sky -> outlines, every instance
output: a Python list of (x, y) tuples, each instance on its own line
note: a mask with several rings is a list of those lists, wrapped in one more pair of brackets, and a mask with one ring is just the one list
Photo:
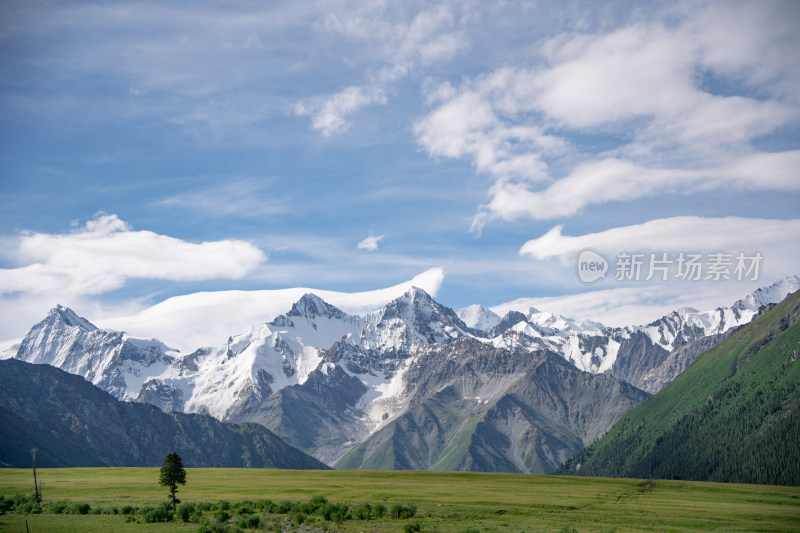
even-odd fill
[[(416, 283), (455, 310), (474, 303), (506, 310), (512, 301), (611, 325), (645, 323), (680, 305), (704, 309), (729, 304), (755, 288), (800, 272), (800, 2), (763, 0), (746, 2), (453, 1), (95, 2), (5, 1), (0, 11), (0, 340), (19, 339), (56, 304), (68, 305), (93, 322), (144, 336), (167, 335), (184, 350), (288, 309), (296, 295), (315, 289), (354, 313), (376, 308)], [(587, 282), (578, 260), (586, 249), (605, 266), (600, 278)], [(685, 272), (690, 258), (700, 271)]]

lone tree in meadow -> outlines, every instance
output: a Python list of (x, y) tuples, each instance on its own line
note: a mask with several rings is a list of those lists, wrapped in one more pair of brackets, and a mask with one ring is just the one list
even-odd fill
[(163, 486), (169, 488), (173, 506), (173, 511), (176, 511), (176, 505), (181, 501), (176, 498), (176, 493), (178, 490), (178, 484), (186, 485), (186, 472), (183, 467), (181, 457), (174, 452), (169, 454), (165, 457), (163, 465), (160, 470), (159, 482)]

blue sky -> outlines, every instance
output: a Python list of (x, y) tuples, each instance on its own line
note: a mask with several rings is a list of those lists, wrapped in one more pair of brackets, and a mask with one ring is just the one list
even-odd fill
[[(800, 183), (800, 5), (795, 2), (526, 2), (509, 0), (494, 2), (169, 2), (4, 2), (0, 8), (0, 312), (4, 317), (0, 339), (18, 338), (55, 303), (67, 304), (94, 321), (134, 316), (171, 297), (201, 292), (309, 287), (352, 294), (393, 286), (435, 269), (429, 289), (454, 309), (474, 303), (492, 306), (520, 298), (590, 295), (552, 308), (609, 322), (646, 321), (679, 304), (726, 305), (754, 287), (798, 272)], [(619, 282), (610, 276), (594, 285), (581, 284), (574, 270), (579, 245), (596, 249), (610, 260), (623, 251), (764, 254), (759, 280)]]

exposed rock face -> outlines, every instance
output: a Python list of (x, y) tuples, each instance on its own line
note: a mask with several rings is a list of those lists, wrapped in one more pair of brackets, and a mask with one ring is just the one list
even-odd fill
[(570, 456), (606, 432), (619, 416), (645, 398), (647, 394), (609, 375), (593, 375), (578, 370), (554, 353), (518, 351), (492, 347), (473, 339), (464, 338), (454, 342), (445, 353), (441, 344), (430, 348), (407, 373), (408, 381), (417, 385), (409, 390), (411, 408), (345, 456), (338, 464), (337, 468), (358, 469), (468, 470), (537, 473), (551, 473)]

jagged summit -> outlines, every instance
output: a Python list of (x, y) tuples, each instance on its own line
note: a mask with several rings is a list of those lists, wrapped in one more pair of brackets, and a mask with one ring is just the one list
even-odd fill
[(59, 304), (51, 309), (45, 321), (52, 320), (60, 320), (70, 327), (80, 327), (90, 332), (97, 330), (97, 327), (84, 318), (79, 316), (71, 309), (65, 306)]
[(521, 322), (527, 322), (527, 316), (520, 312), (511, 310), (507, 312), (505, 315), (497, 325), (488, 332), (492, 338), (502, 334), (506, 331), (512, 328)]
[(321, 317), (341, 319), (345, 316), (344, 312), (334, 306), (329, 304), (318, 296), (312, 293), (306, 293), (293, 305), (291, 310), (285, 315), (289, 317), (303, 317), (311, 319)]
[(437, 302), (425, 291), (413, 286), (408, 292), (388, 304), (379, 312), (380, 318), (378, 327), (393, 321), (398, 321), (403, 323), (412, 330), (427, 343), (436, 342), (447, 342), (465, 333), (472, 333), (470, 328), (461, 320), (453, 310)]

